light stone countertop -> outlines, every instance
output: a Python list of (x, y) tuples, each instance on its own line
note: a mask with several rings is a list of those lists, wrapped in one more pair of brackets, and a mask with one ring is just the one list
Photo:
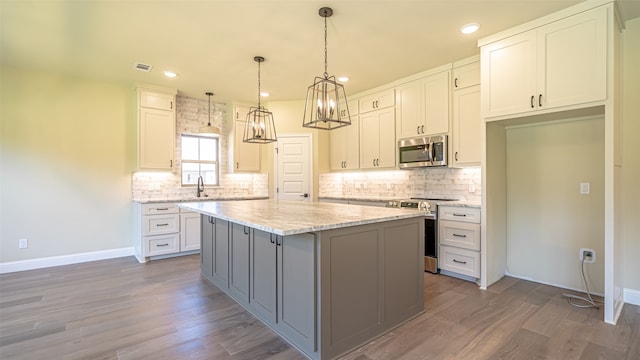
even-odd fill
[(212, 201), (181, 203), (177, 206), (182, 208), (272, 233), (283, 236), (311, 232), (341, 228), (380, 222), (425, 216), (423, 212), (414, 210), (342, 204), (323, 202), (308, 202), (265, 200), (244, 200), (242, 201)]
[(268, 197), (258, 196), (234, 197), (214, 197), (210, 196), (208, 197), (204, 196), (199, 198), (195, 196), (188, 197), (180, 197), (152, 198), (133, 198), (132, 201), (137, 202), (142, 204), (147, 203), (166, 203), (170, 202), (177, 203), (185, 202), (216, 201), (228, 201), (243, 200), (241, 201), (250, 200), (257, 200), (268, 199)]

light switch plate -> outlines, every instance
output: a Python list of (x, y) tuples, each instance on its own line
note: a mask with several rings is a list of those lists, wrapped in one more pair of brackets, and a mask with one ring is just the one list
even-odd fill
[(590, 183), (588, 182), (584, 182), (580, 183), (580, 194), (590, 194)]

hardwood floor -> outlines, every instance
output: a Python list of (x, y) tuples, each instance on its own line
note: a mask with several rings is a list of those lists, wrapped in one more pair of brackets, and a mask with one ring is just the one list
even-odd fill
[[(0, 275), (0, 359), (226, 359), (304, 359), (304, 357), (219, 290), (199, 275), (199, 255), (153, 261), (140, 265), (133, 257), (116, 259)], [(391, 332), (343, 357), (347, 360), (394, 359), (640, 359), (640, 307), (626, 304), (617, 326), (603, 323), (602, 310), (573, 308), (562, 296), (567, 290), (511, 278), (504, 278), (486, 291), (479, 290), (475, 284), (444, 276), (425, 273), (425, 313)]]

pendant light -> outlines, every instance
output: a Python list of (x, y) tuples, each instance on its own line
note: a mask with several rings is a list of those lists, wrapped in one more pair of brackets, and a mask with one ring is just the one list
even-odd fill
[(275, 128), (273, 114), (261, 105), (260, 72), (260, 64), (265, 61), (264, 57), (259, 56), (255, 56), (254, 59), (258, 64), (258, 107), (251, 107), (249, 113), (247, 114), (245, 127), (244, 131), (243, 142), (254, 143), (268, 143), (277, 141)]
[(350, 114), (348, 109), (346, 96), (344, 86), (336, 81), (335, 76), (329, 76), (327, 70), (328, 66), (327, 53), (327, 18), (333, 14), (333, 9), (326, 7), (319, 8), (319, 15), (324, 18), (324, 72), (323, 77), (316, 77), (313, 84), (308, 87), (303, 120), (303, 126), (305, 127), (329, 130), (335, 129), (351, 124)]
[(208, 134), (220, 134), (221, 132), (220, 128), (212, 126), (211, 123), (211, 98), (214, 94), (211, 92), (206, 92), (205, 95), (207, 95), (209, 99), (208, 114), (208, 123), (206, 126), (202, 127), (199, 128), (199, 133)]

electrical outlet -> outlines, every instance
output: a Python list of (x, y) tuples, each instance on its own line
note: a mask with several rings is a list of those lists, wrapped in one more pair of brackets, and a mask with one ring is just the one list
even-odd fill
[(587, 248), (581, 248), (579, 253), (579, 257), (580, 261), (583, 261), (583, 258), (585, 263), (595, 263), (596, 261), (596, 254), (595, 250)]
[(24, 249), (28, 248), (28, 239), (24, 238), (26, 239), (19, 239), (19, 241), (18, 245), (19, 249)]

